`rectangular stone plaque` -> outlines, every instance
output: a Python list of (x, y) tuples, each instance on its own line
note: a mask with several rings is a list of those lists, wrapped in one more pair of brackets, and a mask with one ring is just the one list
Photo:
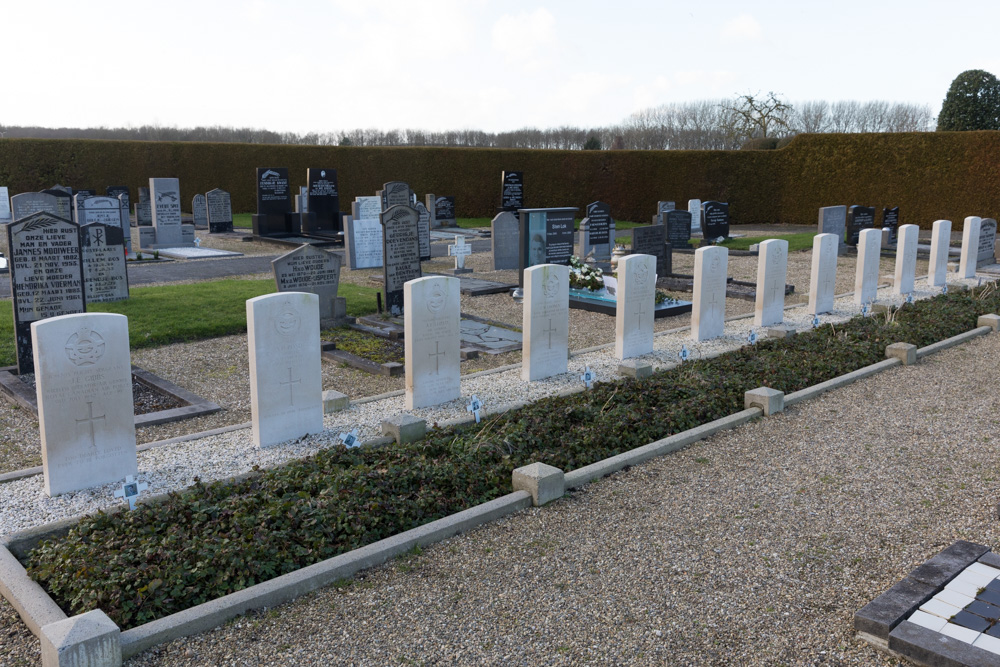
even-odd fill
[(420, 261), (429, 261), (431, 257), (430, 230), (430, 213), (423, 203), (418, 202), (413, 206), (418, 212), (418, 236), (420, 251)]
[(651, 255), (633, 254), (620, 259), (618, 265), (618, 288), (616, 296), (615, 357), (620, 360), (643, 355), (652, 352), (654, 347), (654, 322), (656, 267), (656, 260)]
[(339, 285), (341, 262), (340, 255), (306, 244), (273, 260), (272, 267), (278, 292), (304, 292), (317, 295), (319, 302), (319, 316), (321, 321), (334, 318), (334, 305)]
[(125, 239), (123, 230), (119, 226), (100, 223), (92, 223), (80, 226), (81, 246), (86, 298), (87, 303), (120, 301), (129, 298), (129, 291), (125, 253)]
[[(39, 192), (15, 194), (10, 200), (13, 221), (26, 218), (35, 213), (44, 212), (61, 218), (59, 201), (56, 197), (50, 194)], [(71, 218), (67, 217), (63, 219), (69, 220)]]
[(502, 186), (501, 209), (508, 211), (515, 212), (519, 209), (524, 208), (523, 177), (523, 172), (519, 171), (504, 171), (502, 174)]
[(534, 381), (567, 372), (568, 364), (569, 290), (569, 267), (544, 264), (527, 268), (524, 273), (523, 340), (521, 380)]
[(692, 229), (692, 235), (702, 235), (701, 220), (701, 208), (702, 204), (700, 199), (690, 199), (688, 202), (688, 211), (691, 215)]
[(768, 239), (760, 244), (756, 288), (754, 327), (765, 327), (777, 325), (783, 323), (785, 288), (787, 271), (788, 241), (781, 239)]
[(208, 228), (208, 219), (207, 200), (205, 195), (201, 194), (196, 194), (192, 199), (192, 213), (193, 223), (196, 229), (204, 229)]
[(31, 325), (32, 345), (36, 352), (31, 371), (35, 373), (45, 492), (51, 496), (119, 481), (138, 473), (134, 421), (132, 382), (127, 318), (123, 315), (106, 313), (60, 315)]
[(356, 220), (378, 220), (382, 210), (381, 198), (377, 196), (365, 196), (363, 197), (357, 197), (352, 204), (352, 214)]
[(854, 205), (848, 208), (847, 216), (846, 241), (848, 246), (858, 246), (860, 232), (865, 229), (870, 229), (874, 228), (875, 209), (872, 207)]
[(156, 231), (156, 244), (160, 246), (181, 245), (183, 242), (181, 210), (181, 196), (178, 178), (149, 178), (152, 210), (152, 223)]
[(214, 189), (205, 194), (207, 209), (207, 214), (209, 229), (209, 233), (221, 233), (233, 231), (233, 218), (230, 194), (226, 191), (219, 189)]
[(392, 206), (380, 215), (383, 228), (383, 242), (385, 305), (387, 312), (395, 317), (403, 314), (404, 301), (403, 286), (407, 282), (421, 277), (420, 254), (418, 234), (419, 218), (417, 211), (409, 206)]
[(819, 233), (828, 233), (836, 235), (838, 239), (838, 254), (843, 255), (846, 251), (846, 243), (845, 239), (846, 221), (847, 210), (846, 206), (841, 205), (837, 206), (821, 207), (819, 210), (818, 223)]
[(30, 323), (57, 316), (85, 312), (85, 302), (79, 226), (72, 222), (44, 212), (39, 212), (6, 226), (19, 373), (31, 373), (33, 368)]
[(292, 208), (291, 197), (287, 168), (257, 168), (257, 215), (273, 214), (280, 215), (291, 212)]
[(996, 242), (997, 220), (989, 218), (983, 218), (980, 227), (979, 242), (977, 248), (977, 267), (995, 263), (994, 253)]
[(152, 226), (152, 207), (151, 203), (148, 199), (144, 201), (141, 201), (135, 204), (135, 213), (137, 226)]
[(696, 249), (695, 256), (691, 336), (693, 341), (704, 341), (722, 336), (724, 332), (725, 318), (725, 308), (728, 262), (728, 249), (722, 246), (712, 246)]
[(382, 267), (383, 263), (383, 251), (382, 226), (378, 218), (370, 219), (355, 219), (349, 216), (346, 225), (345, 242), (348, 253), (348, 265), (351, 270)]

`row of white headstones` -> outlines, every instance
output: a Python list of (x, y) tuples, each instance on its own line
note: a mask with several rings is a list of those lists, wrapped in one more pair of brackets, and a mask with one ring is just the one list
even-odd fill
[[(31, 324), (45, 488), (49, 496), (99, 486), (138, 473), (127, 318), (117, 314), (85, 313), (47, 319)], [(318, 296), (306, 293), (284, 292), (254, 298), (246, 302), (251, 390), (252, 436), (256, 446), (269, 447), (324, 430)], [(405, 407), (410, 410), (461, 399), (459, 279), (431, 275), (407, 282), (404, 287)], [(536, 381), (568, 372), (569, 268), (545, 263), (524, 270), (522, 381)], [(633, 254), (619, 260), (614, 355), (621, 360), (653, 353), (656, 265), (654, 256)], [(691, 339), (701, 341), (723, 336), (728, 249), (716, 246), (696, 251)], [(768, 327), (782, 322), (788, 250), (786, 240), (770, 240), (760, 244), (755, 325)], [(839, 239), (831, 234), (818, 234), (814, 240), (809, 312), (817, 314), (831, 310)], [(859, 241), (855, 303), (861, 305), (875, 300), (882, 231), (864, 230)], [(894, 293), (907, 295), (914, 287), (918, 228), (913, 225), (900, 226)], [(944, 286), (951, 222), (935, 222), (928, 279), (931, 286)], [(963, 278), (975, 275), (978, 217), (967, 220), (960, 272)]]

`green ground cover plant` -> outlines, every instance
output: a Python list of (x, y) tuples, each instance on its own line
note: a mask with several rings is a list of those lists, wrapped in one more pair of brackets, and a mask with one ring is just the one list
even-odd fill
[(27, 556), (25, 564), (31, 577), (40, 582), (67, 613), (76, 614), (99, 607), (124, 628), (139, 625), (426, 523), (510, 492), (512, 469), (538, 460), (569, 471), (743, 409), (743, 392), (764, 385), (790, 393), (884, 359), (885, 346), (899, 340), (923, 346), (974, 328), (978, 315), (999, 310), (1000, 298), (992, 285), (973, 292), (945, 294), (881, 315), (818, 328), (784, 340), (769, 340), (711, 359), (690, 362), (643, 380), (623, 379), (597, 384), (592, 390), (571, 396), (542, 399), (523, 408), (486, 418), (482, 424), (432, 430), (422, 442), (364, 450), (335, 447), (271, 470), (257, 471), (241, 481), (198, 484), (159, 503), (140, 504), (135, 511), (87, 517), (63, 537), (42, 543)]
[(322, 330), (321, 335), (321, 340), (335, 343), (338, 349), (380, 364), (392, 362), (404, 363), (404, 347), (400, 342), (372, 334), (345, 327)]
[[(129, 299), (120, 302), (90, 304), (87, 312), (106, 312), (123, 314), (129, 318), (130, 349), (137, 349), (198, 340), (246, 332), (245, 300), (277, 291), (274, 282), (268, 279), (245, 280), (227, 279), (193, 284), (181, 284), (131, 288)], [(346, 298), (348, 316), (361, 316), (376, 312), (376, 289), (341, 282), (337, 294)], [(16, 363), (12, 307), (8, 299), (0, 304), (0, 366), (8, 366)]]

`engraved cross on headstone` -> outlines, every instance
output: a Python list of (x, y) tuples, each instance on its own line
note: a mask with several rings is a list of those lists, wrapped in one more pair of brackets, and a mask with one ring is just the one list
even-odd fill
[(439, 350), (440, 341), (435, 341), (435, 352), (430, 352), (429, 355), (430, 357), (434, 357), (435, 361), (435, 374), (439, 374), (439, 357), (447, 353)]
[(777, 301), (779, 289), (781, 292), (783, 298), (784, 294), (784, 285), (780, 285), (776, 280), (772, 285), (771, 289), (772, 293), (772, 299)]
[(454, 256), (455, 258), (455, 269), (464, 269), (465, 257), (472, 253), (472, 247), (465, 244), (465, 237), (461, 235), (455, 235), (455, 244), (448, 246), (449, 255)]
[(559, 330), (552, 325), (553, 320), (550, 318), (548, 321), (548, 328), (544, 329), (542, 332), (548, 334), (548, 348), (551, 349), (552, 347), (552, 334)]
[(642, 318), (645, 314), (644, 303), (640, 302), (636, 310), (637, 322), (636, 328), (641, 327), (642, 323)]
[(128, 502), (130, 510), (134, 510), (136, 502), (141, 492), (148, 488), (148, 484), (143, 482), (136, 482), (132, 476), (127, 476), (123, 484), (121, 489), (114, 491), (114, 497), (119, 498), (123, 498)]
[(92, 447), (96, 447), (96, 442), (94, 426), (94, 422), (98, 421), (105, 422), (106, 420), (105, 415), (95, 416), (93, 412), (93, 403), (89, 401), (87, 402), (88, 410), (88, 417), (81, 419), (76, 419), (75, 421), (78, 426), (82, 423), (88, 423), (89, 431)]
[(292, 369), (290, 366), (288, 369), (288, 381), (282, 381), (278, 383), (282, 386), (289, 386), (289, 395), (290, 405), (294, 404), (294, 390), (293, 385), (301, 383), (301, 379), (295, 380), (292, 379)]

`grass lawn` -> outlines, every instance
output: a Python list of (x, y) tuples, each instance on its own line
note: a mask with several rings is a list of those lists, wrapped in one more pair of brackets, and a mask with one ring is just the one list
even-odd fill
[(233, 224), (234, 228), (252, 229), (252, 213), (233, 213)]
[[(276, 291), (274, 281), (269, 279), (247, 280), (234, 280), (230, 279), (192, 284), (132, 288), (130, 299), (120, 302), (92, 304), (88, 306), (88, 312), (106, 312), (123, 314), (129, 318), (130, 348), (138, 349), (242, 333), (246, 332), (246, 300)], [(351, 317), (376, 313), (376, 289), (341, 283), (337, 294), (347, 299), (347, 312)], [(8, 299), (0, 303), (0, 366), (16, 365), (12, 308)]]
[(813, 240), (816, 233), (806, 232), (792, 234), (737, 238), (731, 238), (720, 244), (725, 247), (736, 250), (748, 250), (750, 245), (774, 238), (781, 239), (788, 241), (789, 247), (789, 252), (792, 252), (812, 248)]

